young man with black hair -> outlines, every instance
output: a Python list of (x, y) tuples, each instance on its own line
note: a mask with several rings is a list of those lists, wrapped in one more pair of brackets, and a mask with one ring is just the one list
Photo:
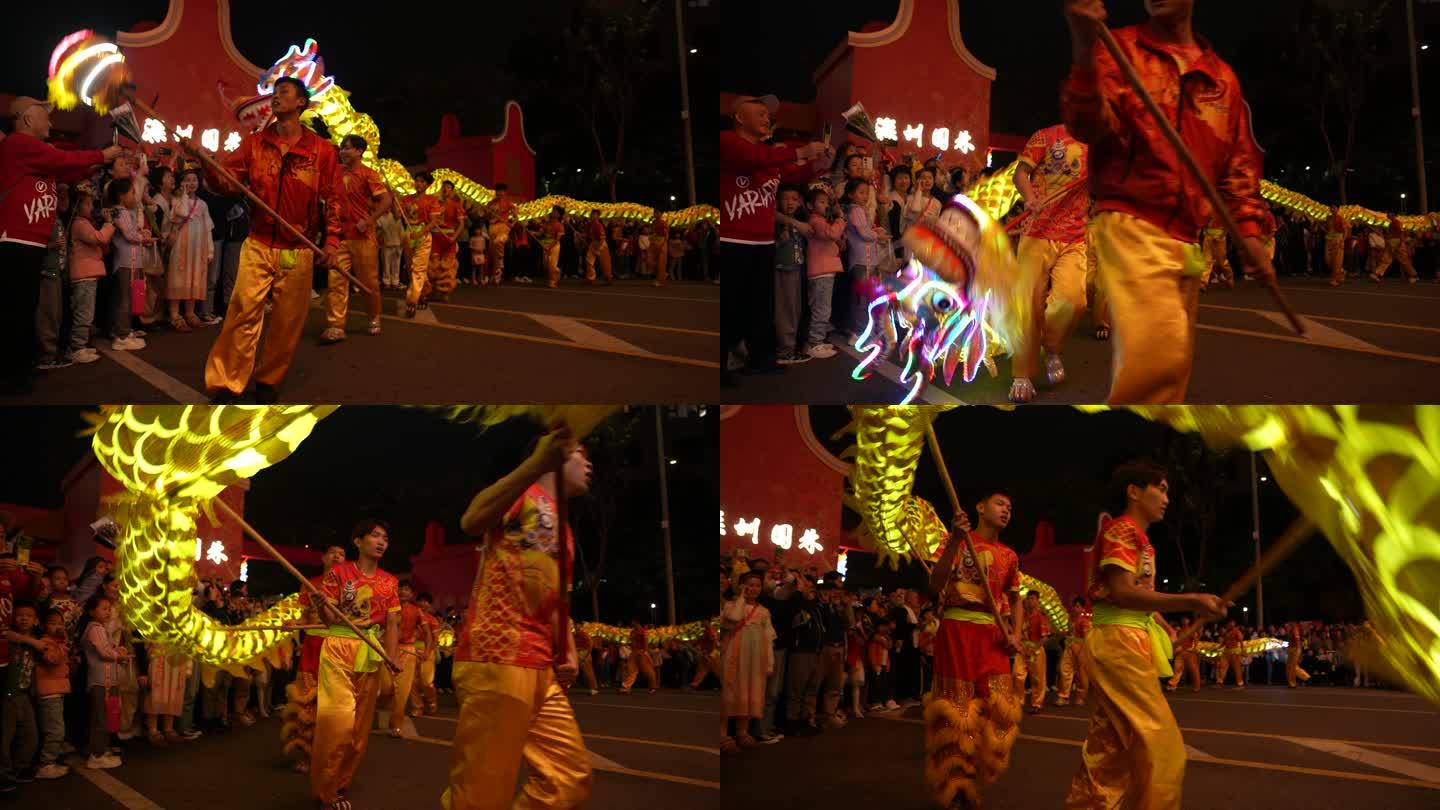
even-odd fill
[(402, 721), (414, 687), (420, 659), (417, 650), (417, 643), (427, 650), (430, 646), (428, 625), (424, 623), (423, 612), (415, 601), (413, 586), (407, 578), (398, 584), (398, 594), (401, 606), (399, 626), (397, 663), (401, 670), (393, 675), (387, 671), (381, 670), (380, 696), (389, 698), (388, 730), (389, 736), (398, 738), (402, 736)]
[(415, 598), (415, 604), (419, 608), (422, 625), (422, 634), (417, 638), (416, 653), (418, 660), (415, 684), (411, 694), (411, 714), (419, 717), (427, 712), (433, 714), (438, 710), (437, 695), (434, 682), (440, 624), (433, 612), (433, 596), (427, 592), (421, 592)]
[(397, 578), (377, 565), (389, 545), (389, 526), (382, 520), (366, 519), (357, 524), (350, 534), (359, 558), (334, 564), (323, 576), (319, 588), (325, 603), (315, 604), (308, 589), (301, 592), (301, 606), (314, 611), (327, 628), (309, 632), (323, 638), (319, 656), (316, 722), (310, 769), (311, 792), (325, 810), (352, 810), (348, 791), (366, 751), (378, 693), (378, 668), (384, 664), (371, 647), (339, 618), (344, 615), (372, 640), (383, 645), (386, 654), (393, 662), (399, 653), (400, 604)]
[(1119, 507), (1120, 517), (1103, 516), (1087, 580), (1087, 594), (1093, 606), (1092, 626), (1085, 641), (1095, 701), (1080, 767), (1071, 782), (1065, 808), (1117, 807), (1124, 801), (1135, 807), (1180, 808), (1186, 753), (1180, 730), (1159, 686), (1159, 678), (1170, 676), (1171, 641), (1155, 616), (1157, 611), (1194, 612), (1211, 619), (1223, 617), (1230, 604), (1215, 595), (1200, 593), (1165, 594), (1154, 591), (1156, 557), (1147, 535), (1148, 527), (1164, 518), (1170, 493), (1165, 468), (1145, 462), (1130, 462), (1117, 469), (1112, 479), (1114, 507)]
[[(590, 460), (567, 426), (557, 425), (544, 436), (521, 465), (476, 495), (461, 519), (462, 532), (483, 539), (477, 572), (462, 625), (456, 633), (453, 679), (459, 707), (448, 787), (440, 801), (446, 810), (476, 810), (514, 806), (583, 807), (589, 796), (591, 772), (588, 755), (565, 691), (578, 674), (577, 656), (571, 632), (561, 622), (561, 605), (570, 595), (560, 590), (561, 543), (574, 547), (568, 525), (562, 533), (557, 518), (557, 489), (569, 498), (587, 492), (591, 475)], [(528, 764), (528, 778), (517, 800), (515, 790), (522, 760)], [(573, 581), (566, 570), (563, 581)]]
[[(254, 379), (257, 404), (275, 403), (279, 397), (276, 390), (292, 362), (309, 307), (312, 267), (318, 258), (265, 211), (253, 210), (250, 232), (241, 249), (237, 279), (221, 331), (209, 355), (205, 370), (205, 386), (215, 402), (234, 402)], [(335, 147), (300, 124), (300, 116), (310, 102), (308, 88), (296, 78), (284, 76), (276, 81), (271, 103), (275, 122), (248, 138), (224, 162), (224, 167), (301, 233), (308, 234), (325, 227), (321, 260), (326, 267), (338, 266), (342, 226), (339, 169)], [(221, 194), (241, 193), (234, 183), (206, 168), (206, 180)], [(265, 346), (256, 364), (262, 324), (266, 333)], [(267, 317), (266, 303), (273, 305)]]
[(489, 208), (489, 255), (490, 271), (495, 278), (503, 278), (506, 248), (511, 230), (514, 224), (515, 205), (509, 194), (507, 184), (502, 182), (495, 185), (495, 197), (491, 202)]
[(339, 152), (341, 170), (339, 180), (341, 198), (342, 240), (336, 263), (329, 272), (325, 309), (327, 326), (321, 336), (321, 344), (337, 343), (345, 339), (345, 324), (349, 301), (350, 281), (342, 272), (349, 272), (372, 289), (366, 294), (366, 309), (369, 320), (366, 334), (379, 335), (381, 302), (379, 279), (379, 245), (377, 239), (377, 219), (391, 208), (391, 197), (380, 175), (362, 162), (368, 146), (366, 139), (352, 133), (342, 139)]
[(458, 254), (459, 234), (465, 222), (465, 210), (458, 197), (454, 181), (447, 180), (442, 183), (437, 222), (434, 231), (433, 251), (427, 279), (421, 296), (422, 300), (429, 300), (433, 294), (436, 299), (443, 302), (448, 300), (455, 287), (458, 268)]
[(1017, 694), (1023, 699), (1028, 675), (1031, 696), (1028, 710), (1034, 713), (1042, 710), (1047, 687), (1047, 662), (1044, 644), (1051, 629), (1049, 622), (1040, 610), (1039, 592), (1031, 589), (1024, 597), (1024, 621), (1019, 652), (1015, 656), (1014, 674)]
[(417, 308), (425, 309), (425, 302), (422, 294), (429, 284), (429, 270), (435, 243), (434, 233), (437, 227), (440, 213), (440, 199), (426, 193), (432, 181), (432, 175), (422, 171), (413, 178), (417, 192), (402, 199), (401, 208), (407, 223), (410, 258), (410, 276), (406, 296), (406, 318), (414, 318)]
[[(1011, 673), (1011, 657), (1019, 650), (1025, 610), (1019, 595), (1020, 577), (1018, 556), (998, 536), (1011, 520), (1011, 498), (1001, 489), (990, 489), (977, 504), (978, 529), (973, 531), (964, 510), (956, 515), (951, 537), (931, 572), (929, 585), (944, 610), (934, 643), (934, 683), (925, 707), (926, 782), (933, 799), (941, 807), (979, 807), (982, 801), (980, 790), (995, 781), (1007, 769), (1022, 712)], [(973, 556), (963, 539), (968, 534), (975, 549)], [(987, 589), (996, 608), (993, 613), (985, 596)]]

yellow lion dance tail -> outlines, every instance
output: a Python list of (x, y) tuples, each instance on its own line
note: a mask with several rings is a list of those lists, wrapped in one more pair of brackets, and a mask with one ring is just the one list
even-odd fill
[(312, 676), (303, 675), (286, 687), (288, 701), (282, 713), (281, 737), (283, 745), (282, 751), (285, 756), (297, 760), (309, 760), (314, 736), (318, 694), (318, 687)]
[(924, 711), (926, 738), (925, 780), (933, 799), (939, 807), (948, 808), (954, 804), (957, 794), (963, 794), (967, 806), (980, 806), (980, 784), (977, 777), (977, 755), (983, 720), (983, 699), (972, 697), (955, 701), (947, 699), (932, 699), (927, 702)]

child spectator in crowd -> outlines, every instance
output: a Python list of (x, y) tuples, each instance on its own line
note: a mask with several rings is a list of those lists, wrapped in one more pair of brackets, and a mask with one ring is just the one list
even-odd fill
[(809, 190), (807, 202), (810, 232), (806, 248), (806, 272), (809, 288), (809, 325), (805, 351), (809, 357), (824, 359), (836, 355), (836, 349), (828, 341), (831, 325), (831, 307), (836, 276), (842, 271), (840, 251), (847, 223), (844, 217), (831, 206), (831, 193), (829, 187), (822, 184), (814, 184)]
[(888, 619), (881, 619), (867, 646), (867, 675), (870, 685), (869, 698), (871, 702), (869, 709), (872, 713), (900, 708), (891, 698), (892, 670), (891, 654), (892, 644), (891, 635), (894, 629), (894, 623)]
[(481, 220), (472, 225), (468, 242), (470, 252), (472, 276), (464, 281), (470, 284), (488, 285), (492, 282), (498, 286), (500, 278), (492, 278), (487, 268), (488, 238), (488, 224)]
[(671, 229), (669, 240), (669, 261), (667, 275), (669, 279), (679, 280), (683, 279), (683, 260), (689, 246), (683, 231), (679, 229)]
[(129, 659), (129, 652), (124, 647), (113, 643), (107, 626), (114, 618), (114, 604), (108, 596), (100, 595), (92, 599), (87, 611), (90, 621), (85, 630), (82, 642), (87, 670), (86, 682), (89, 699), (89, 732), (87, 769), (106, 769), (120, 766), (122, 762), (119, 756), (110, 752), (110, 733), (107, 723), (107, 701), (118, 699), (116, 667)]
[(0, 793), (15, 792), (16, 784), (34, 781), (34, 775), (30, 767), (38, 744), (37, 727), (31, 695), (34, 685), (37, 659), (45, 647), (35, 635), (37, 620), (34, 602), (22, 601), (14, 604), (12, 615), (13, 628), (3, 630), (9, 648), (8, 667), (0, 687), (3, 699), (0, 715), (4, 719), (3, 732), (0, 736)]
[(801, 188), (791, 185), (782, 185), (779, 191), (776, 231), (776, 310), (777, 362), (786, 365), (807, 362), (811, 356), (796, 350), (796, 334), (800, 321), (803, 299), (803, 281), (806, 265), (806, 237), (811, 236), (811, 226), (798, 218), (803, 201)]
[(115, 230), (109, 210), (101, 210), (99, 218), (102, 225), (97, 229), (95, 222), (95, 205), (94, 188), (88, 183), (82, 183), (76, 188), (69, 234), (71, 244), (69, 260), (70, 298), (73, 316), (68, 355), (76, 363), (90, 363), (99, 359), (99, 353), (89, 345), (94, 320), (96, 299), (99, 281), (105, 276), (105, 255), (109, 250)]
[(132, 333), (131, 276), (142, 271), (144, 266), (143, 249), (155, 245), (155, 239), (144, 222), (143, 214), (138, 213), (138, 196), (133, 181), (128, 178), (119, 178), (110, 181), (106, 188), (105, 206), (111, 210), (112, 221), (117, 229), (113, 236), (114, 267), (111, 295), (111, 319), (112, 349), (116, 351), (132, 351), (145, 348), (145, 341)]
[(61, 760), (65, 736), (65, 718), (64, 703), (71, 690), (70, 676), (72, 648), (66, 628), (66, 618), (62, 610), (52, 609), (46, 611), (36, 674), (36, 711), (41, 738), (36, 779), (53, 779), (66, 775), (70, 770)]
[(878, 276), (882, 250), (888, 245), (888, 235), (876, 228), (870, 212), (873, 189), (869, 181), (861, 178), (847, 180), (844, 198), (847, 214), (846, 238), (851, 290), (849, 318), (844, 330), (849, 338), (863, 329), (867, 315), (868, 294)]
[(56, 188), (57, 209), (47, 244), (47, 248), (41, 270), (38, 304), (35, 314), (35, 333), (39, 351), (36, 369), (42, 371), (57, 370), (72, 365), (72, 360), (64, 356), (59, 345), (63, 314), (63, 285), (70, 259), (70, 247), (67, 230), (74, 197), (68, 185), (60, 184)]

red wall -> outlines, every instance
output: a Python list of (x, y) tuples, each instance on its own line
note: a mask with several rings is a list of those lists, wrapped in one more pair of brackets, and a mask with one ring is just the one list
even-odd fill
[[(785, 556), (791, 561), (817, 559), (823, 571), (833, 569), (842, 538), (841, 517), (844, 475), (824, 462), (801, 438), (796, 405), (752, 405), (723, 407), (721, 427), (721, 508), (724, 514), (724, 534), (720, 537), (722, 553), (728, 554), (738, 547), (745, 547), (751, 557), (771, 557), (777, 548), (770, 542), (770, 526), (783, 523), (793, 526), (793, 541)], [(807, 527), (817, 530), (823, 551), (814, 556), (799, 549), (797, 540)], [(759, 543), (737, 534), (734, 528), (736, 521), (760, 518)]]
[(461, 135), (458, 120), (451, 113), (443, 116), (439, 141), (425, 151), (429, 169), (449, 168), (491, 189), (498, 182), (506, 182), (512, 196), (527, 200), (535, 198), (535, 156), (525, 141), (523, 111), (517, 102), (511, 101), (506, 104), (504, 126), (500, 134)]

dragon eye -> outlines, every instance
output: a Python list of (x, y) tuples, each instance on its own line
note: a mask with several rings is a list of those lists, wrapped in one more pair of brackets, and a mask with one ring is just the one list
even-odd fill
[(951, 311), (955, 305), (954, 299), (950, 295), (941, 292), (937, 292), (932, 295), (931, 306), (936, 312), (945, 313)]

